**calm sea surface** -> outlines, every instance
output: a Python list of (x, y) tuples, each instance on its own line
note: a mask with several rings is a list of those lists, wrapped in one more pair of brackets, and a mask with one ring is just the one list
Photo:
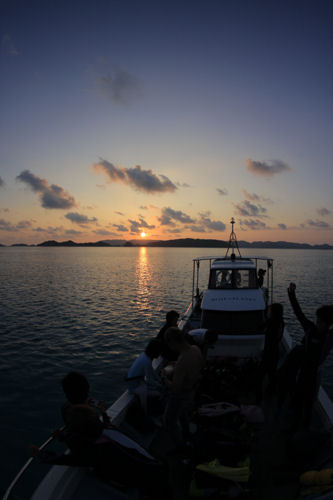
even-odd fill
[[(51, 430), (62, 424), (59, 409), (63, 401), (60, 380), (70, 370), (77, 370), (86, 374), (91, 384), (91, 395), (110, 404), (124, 389), (123, 379), (133, 359), (162, 325), (167, 311), (173, 309), (183, 312), (191, 297), (192, 283), (192, 258), (203, 255), (224, 255), (224, 250), (181, 248), (13, 248), (0, 248), (0, 321), (1, 343), (0, 366), (0, 440), (3, 459), (0, 475), (1, 493), (29, 456), (27, 449), (29, 443), (42, 443), (49, 435)], [(251, 250), (242, 252), (247, 255), (264, 255), (274, 259), (275, 300), (285, 305), (285, 318), (290, 331), (295, 339), (302, 337), (302, 332), (290, 309), (286, 289), (290, 281), (296, 281), (298, 298), (306, 315), (313, 320), (316, 308), (325, 303), (333, 303), (332, 277), (333, 273), (333, 252), (309, 250)], [(324, 385), (333, 398), (333, 352), (325, 365)], [(202, 286), (207, 285), (207, 272), (202, 268)]]

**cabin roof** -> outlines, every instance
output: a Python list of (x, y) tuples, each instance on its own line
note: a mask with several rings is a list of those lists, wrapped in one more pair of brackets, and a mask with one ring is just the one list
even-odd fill
[(256, 267), (255, 263), (251, 260), (249, 259), (235, 260), (233, 261), (229, 259), (226, 260), (222, 259), (218, 259), (213, 262), (211, 266), (211, 269), (255, 269)]

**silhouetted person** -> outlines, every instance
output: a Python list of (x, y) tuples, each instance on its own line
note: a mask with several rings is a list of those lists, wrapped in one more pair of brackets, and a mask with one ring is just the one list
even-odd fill
[(304, 344), (303, 356), (296, 385), (293, 404), (294, 408), (294, 416), (292, 426), (292, 431), (303, 424), (307, 428), (311, 422), (313, 405), (318, 392), (320, 375), (318, 370), (320, 365), (329, 353), (333, 343), (332, 333), (329, 329), (333, 322), (333, 305), (328, 305), (320, 307), (316, 312), (316, 324), (308, 320), (302, 311), (296, 298), (296, 284), (290, 283), (288, 290), (289, 299), (295, 314), (304, 329), (305, 335), (303, 340)]
[(165, 332), (171, 327), (176, 327), (178, 323), (179, 317), (179, 313), (174, 310), (172, 310), (166, 313), (166, 322), (160, 330), (156, 338), (156, 339), (160, 341), (162, 345), (162, 349), (161, 353), (164, 358), (169, 361), (176, 361), (177, 357), (177, 353), (171, 350), (167, 343), (165, 339)]
[(258, 286), (261, 288), (263, 286), (265, 274), (266, 272), (267, 271), (261, 268), (259, 268), (258, 273), (258, 277), (257, 282), (258, 280)]
[(282, 339), (284, 330), (283, 307), (280, 303), (274, 303), (269, 306), (268, 311), (267, 320), (263, 326), (265, 338), (264, 348), (262, 358), (258, 369), (257, 392), (257, 404), (262, 400), (262, 385), (265, 375), (268, 375), (269, 383), (268, 389), (274, 391), (276, 387), (276, 375), (279, 356), (280, 343)]
[(170, 394), (164, 415), (164, 424), (166, 429), (169, 433), (177, 448), (184, 444), (184, 439), (178, 423), (182, 422), (186, 427), (189, 413), (192, 407), (196, 388), (201, 376), (201, 372), (204, 362), (199, 346), (191, 345), (185, 340), (183, 333), (177, 327), (171, 327), (165, 332), (166, 341), (171, 349), (177, 353), (178, 357), (173, 374), (172, 381), (164, 376), (164, 382)]

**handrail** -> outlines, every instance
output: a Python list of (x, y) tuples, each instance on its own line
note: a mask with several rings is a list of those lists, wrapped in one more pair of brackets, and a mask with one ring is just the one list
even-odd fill
[[(8, 500), (9, 496), (10, 496), (13, 489), (19, 480), (34, 460), (36, 458), (31, 456), (21, 469), (15, 477), (7, 489), (2, 499), (3, 500)], [(55, 436), (50, 436), (39, 448), (39, 450), (43, 450), (49, 443), (53, 441)], [(64, 430), (63, 426), (60, 430)]]

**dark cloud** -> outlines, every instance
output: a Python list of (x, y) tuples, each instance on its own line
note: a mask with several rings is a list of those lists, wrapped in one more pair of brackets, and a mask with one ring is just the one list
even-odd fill
[(140, 98), (142, 95), (141, 87), (139, 79), (133, 75), (123, 70), (113, 71), (112, 75), (99, 76), (96, 80), (97, 89), (104, 97), (117, 104), (124, 105), (128, 105)]
[(196, 225), (193, 225), (188, 227), (192, 232), (200, 233), (204, 233), (206, 232), (205, 227)]
[(280, 160), (272, 160), (269, 162), (254, 161), (254, 160), (248, 158), (246, 161), (246, 167), (249, 172), (253, 174), (269, 178), (279, 173), (292, 170), (291, 168), (287, 163)]
[(176, 182), (176, 185), (181, 188), (190, 188), (191, 186), (189, 184), (185, 183)]
[(32, 174), (29, 170), (25, 170), (18, 175), (16, 179), (28, 185), (32, 190), (40, 195), (41, 204), (44, 208), (51, 209), (67, 209), (76, 206), (75, 199), (61, 187), (54, 184), (49, 185), (48, 181)]
[(127, 229), (124, 225), (120, 224), (113, 224), (113, 227), (116, 227), (118, 231), (122, 232), (126, 232), (128, 231), (128, 227)]
[(82, 234), (82, 231), (79, 231), (72, 229), (68, 230), (67, 231), (66, 229), (65, 234), (73, 236), (77, 236)]
[(31, 227), (32, 226), (32, 222), (30, 220), (26, 220), (20, 221), (16, 224), (3, 220), (5, 219), (0, 219), (0, 230), (13, 232), (22, 230), (23, 229), (27, 229)]
[(115, 211), (116, 214), (122, 216), (124, 216), (124, 213), (117, 211)]
[(318, 220), (315, 221), (310, 219), (306, 221), (309, 226), (321, 229), (329, 229), (331, 226), (327, 222)]
[(94, 233), (101, 236), (116, 236), (116, 233), (103, 229), (96, 229), (98, 230), (94, 230), (93, 233)]
[(326, 216), (332, 213), (331, 212), (329, 209), (322, 207), (324, 208), (321, 208), (317, 209), (317, 213), (322, 216)]
[(85, 225), (91, 223), (97, 222), (97, 218), (94, 217), (90, 218), (89, 218), (85, 215), (77, 213), (71, 212), (65, 215), (66, 218), (72, 222), (81, 225)]
[(37, 227), (32, 230), (35, 232), (40, 232), (52, 234), (59, 233), (57, 232), (62, 231), (62, 228), (60, 227), (56, 227), (48, 226), (47, 228)]
[(190, 216), (179, 210), (173, 210), (172, 208), (168, 207), (163, 207), (161, 217), (159, 217), (159, 220), (162, 225), (171, 225), (171, 226), (175, 224), (174, 220), (175, 221), (186, 224), (191, 224), (196, 222), (195, 220), (190, 217)]
[(244, 197), (248, 200), (257, 202), (261, 202), (272, 203), (272, 200), (263, 196), (253, 193), (252, 194), (243, 189), (242, 192), (243, 190)]
[(2, 187), (6, 184), (5, 183), (1, 176), (0, 177), (0, 187)]
[(258, 219), (256, 220), (242, 219), (244, 220), (240, 220), (240, 224), (243, 229), (245, 228), (243, 227), (253, 230), (257, 230), (264, 229), (266, 228), (266, 224)]
[(279, 229), (286, 230), (287, 228), (287, 226), (283, 223), (279, 223), (278, 226)]
[(201, 215), (201, 220), (200, 222), (208, 229), (215, 231), (223, 231), (226, 229), (226, 225), (221, 221), (216, 221), (212, 220), (207, 216)]
[(265, 217), (266, 215), (267, 210), (266, 208), (261, 206), (262, 205), (256, 205), (252, 203), (248, 200), (246, 200), (241, 203), (237, 204), (234, 204), (235, 207), (238, 215), (248, 217), (253, 217), (251, 216), (260, 217)]
[(99, 163), (94, 164), (93, 169), (98, 173), (106, 173), (109, 182), (121, 182), (132, 187), (137, 190), (151, 194), (155, 193), (172, 192), (178, 188), (165, 176), (161, 175), (158, 176), (150, 170), (144, 170), (138, 165), (132, 168), (116, 167), (111, 163), (101, 158)]
[(229, 194), (228, 193), (227, 189), (216, 188), (216, 190), (221, 196), (225, 196)]
[(142, 229), (154, 229), (155, 227), (155, 225), (150, 225), (142, 218), (141, 217), (139, 221), (137, 221), (129, 219), (128, 220), (130, 224), (130, 231), (133, 233), (138, 233), (142, 231)]

